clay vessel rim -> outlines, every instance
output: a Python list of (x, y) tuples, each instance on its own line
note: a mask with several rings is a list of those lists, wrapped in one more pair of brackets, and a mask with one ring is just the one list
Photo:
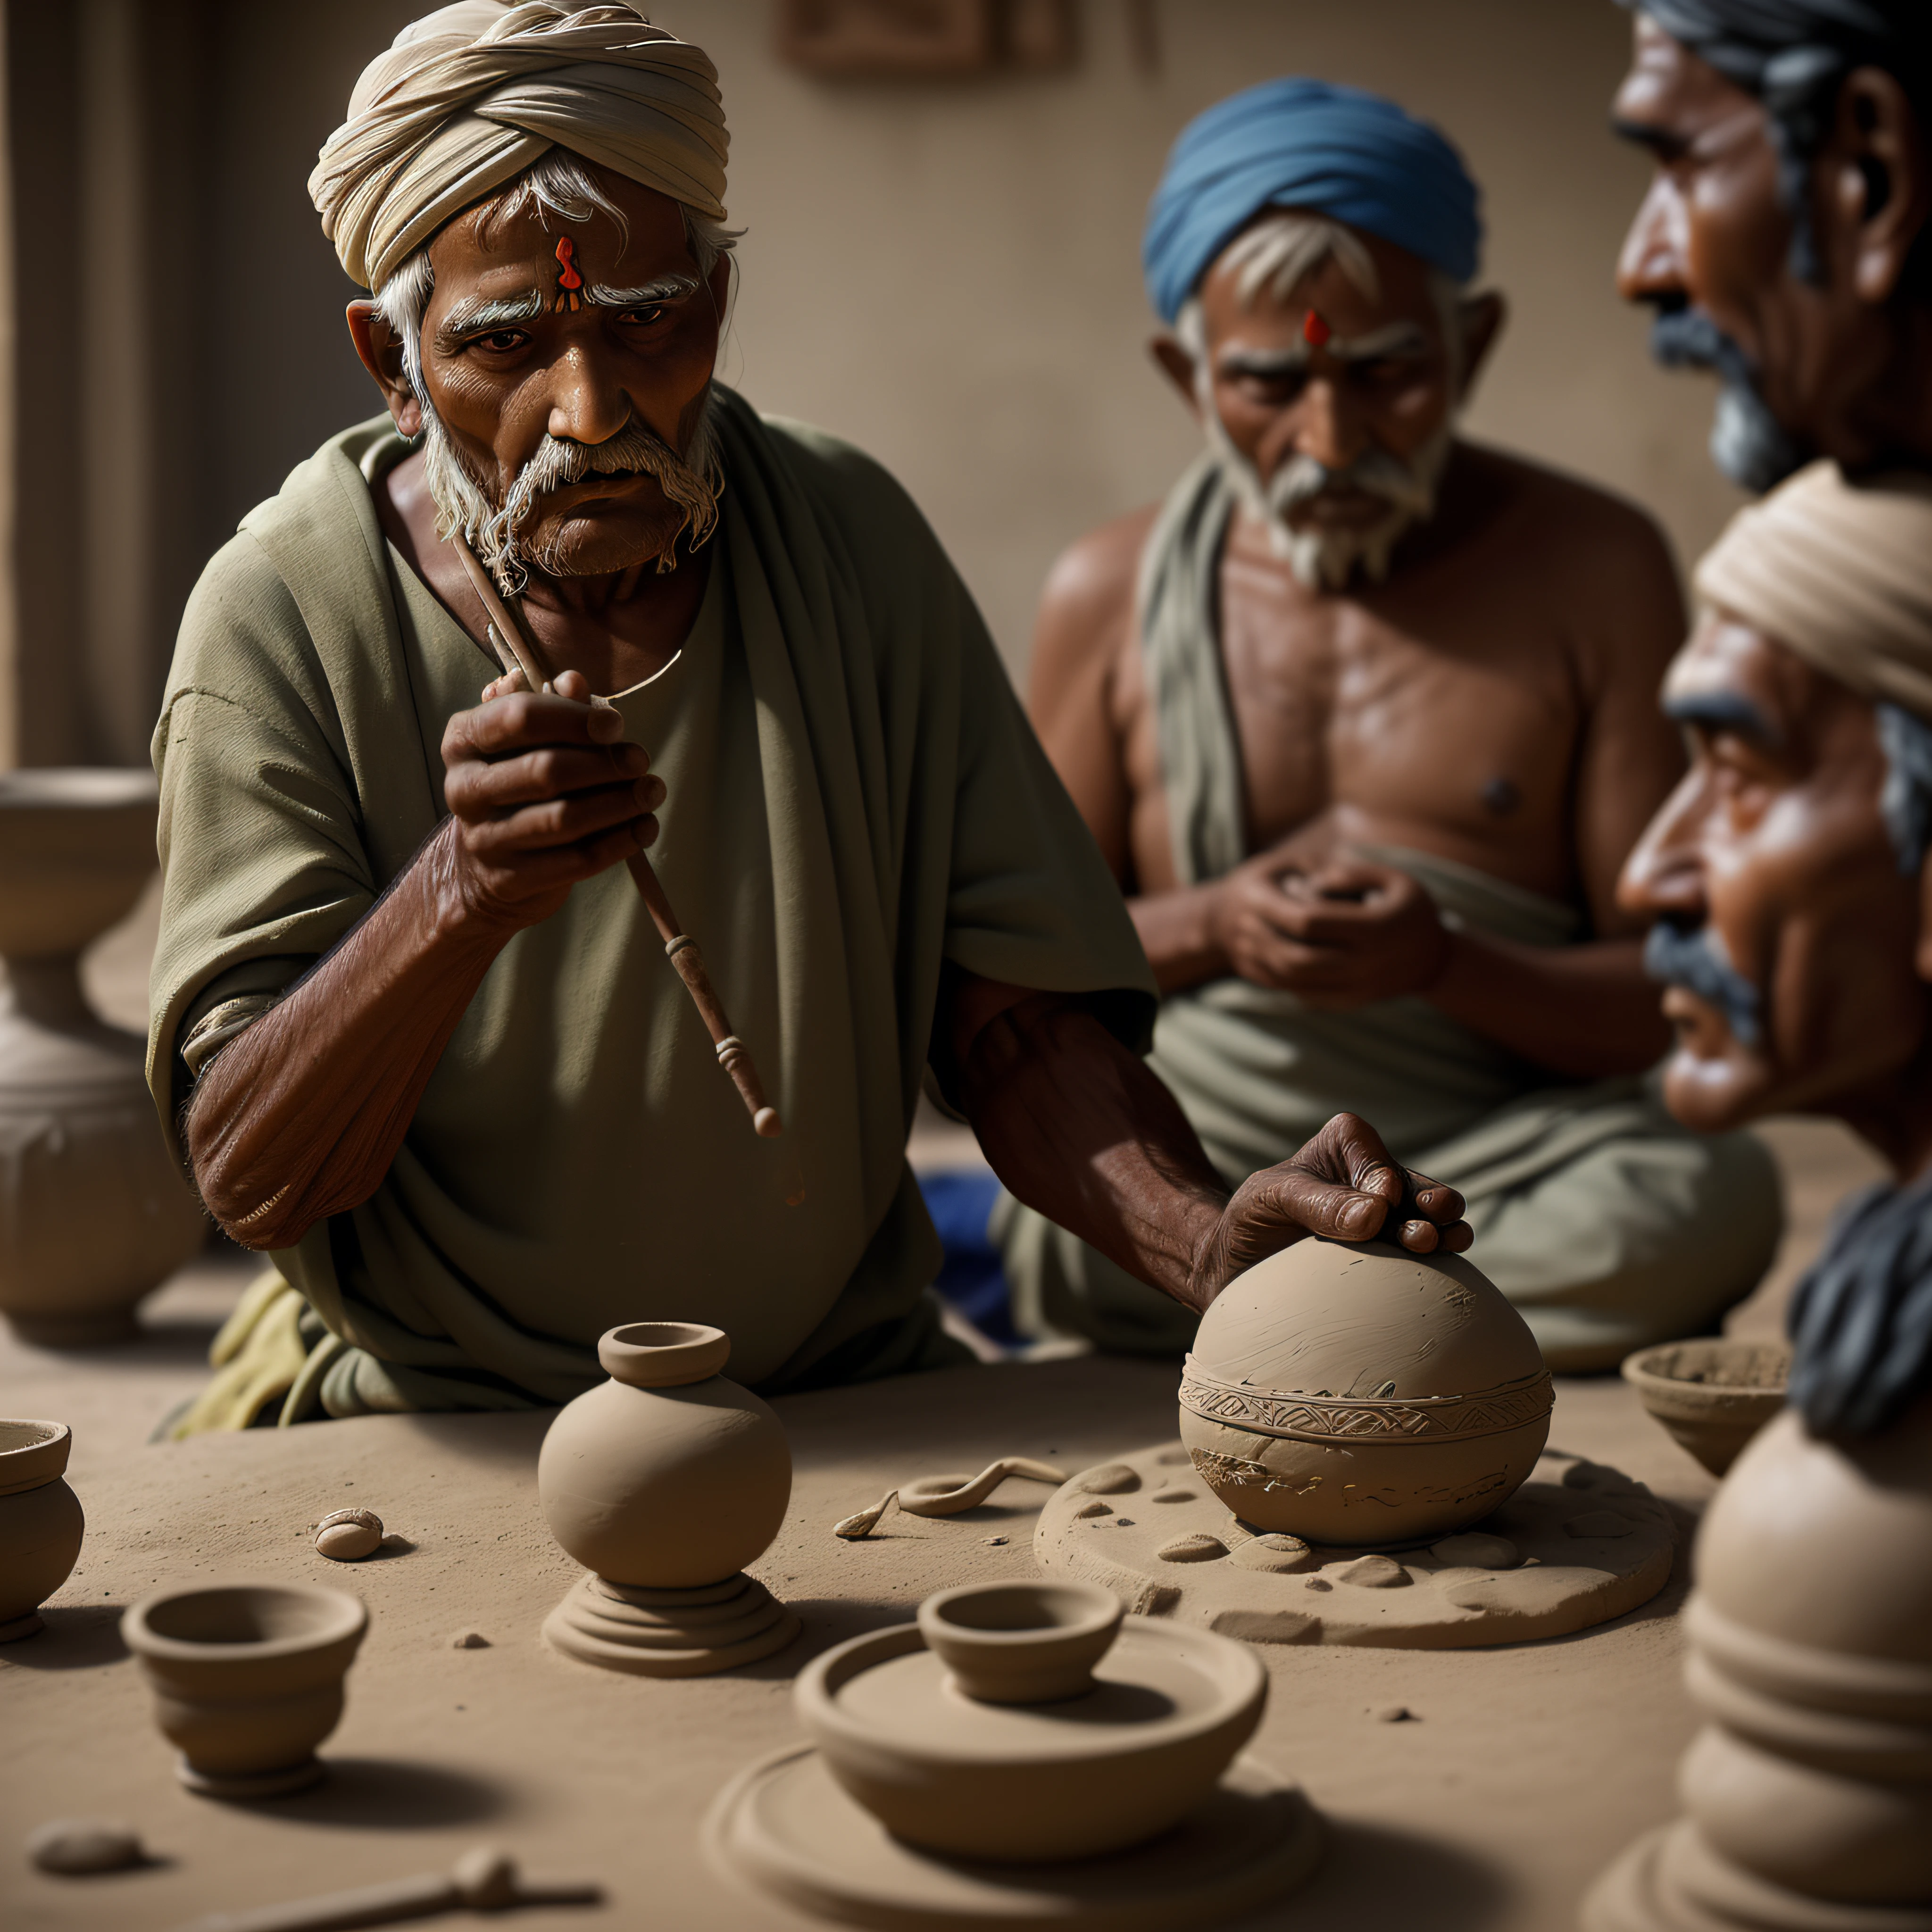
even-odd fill
[(1232, 1644), (1221, 1650), (1210, 1634), (1186, 1629), (1156, 1618), (1126, 1616), (1120, 1634), (1200, 1654), (1189, 1660), (1219, 1694), (1201, 1712), (1160, 1718), (1131, 1732), (1070, 1725), (1058, 1752), (1040, 1749), (1042, 1732), (1031, 1715), (1051, 1706), (980, 1706), (979, 1708), (1012, 1712), (1017, 1726), (1025, 1725), (1010, 1750), (940, 1744), (926, 1749), (900, 1737), (886, 1738), (851, 1718), (838, 1703), (838, 1692), (866, 1670), (928, 1647), (916, 1622), (862, 1634), (823, 1654), (802, 1670), (794, 1684), (794, 1706), (802, 1724), (825, 1748), (854, 1748), (863, 1753), (886, 1750), (903, 1762), (932, 1766), (940, 1775), (952, 1768), (982, 1772), (1006, 1764), (1034, 1770), (1058, 1761), (1073, 1766), (1089, 1761), (1116, 1762), (1144, 1751), (1166, 1751), (1222, 1729), (1267, 1694), (1267, 1668), (1252, 1646)]
[[(124, 1614), (120, 1627), (122, 1640), (136, 1654), (172, 1661), (219, 1663), (276, 1660), (322, 1651), (346, 1641), (358, 1640), (366, 1630), (369, 1612), (360, 1598), (326, 1586), (268, 1579), (240, 1578), (163, 1587), (136, 1600)], [(289, 1598), (326, 1613), (314, 1628), (280, 1636), (237, 1641), (206, 1641), (172, 1637), (153, 1628), (152, 1616), (172, 1604), (201, 1597), (216, 1597), (255, 1593)]]
[(1196, 1368), (1191, 1354), (1185, 1362), (1178, 1396), (1181, 1407), (1203, 1420), (1280, 1438), (1324, 1442), (1342, 1439), (1378, 1447), (1466, 1440), (1522, 1428), (1546, 1420), (1554, 1410), (1554, 1377), (1546, 1369), (1478, 1391), (1426, 1396), (1322, 1396), (1228, 1382)]
[(708, 1324), (670, 1321), (628, 1322), (606, 1330), (596, 1345), (600, 1364), (612, 1378), (629, 1386), (645, 1388), (675, 1387), (708, 1379), (720, 1373), (729, 1358), (731, 1344), (726, 1332)]
[(40, 1432), (28, 1439), (6, 1444), (0, 1436), (0, 1496), (43, 1486), (62, 1478), (66, 1472), (71, 1448), (71, 1430), (68, 1424), (47, 1419), (22, 1418), (0, 1418), (0, 1431), (29, 1430)]
[(122, 810), (140, 806), (158, 806), (158, 784), (151, 772), (139, 767), (98, 766), (27, 768), (0, 774), (0, 810), (34, 812), (94, 812)]
[[(1723, 1400), (1784, 1402), (1788, 1385), (1790, 1349), (1776, 1343), (1721, 1337), (1700, 1337), (1648, 1346), (1628, 1355), (1619, 1366), (1622, 1376), (1642, 1394), (1655, 1392), (1714, 1405)], [(1783, 1354), (1787, 1372), (1774, 1383), (1726, 1384), (1698, 1382), (1656, 1366), (1660, 1360), (1692, 1351), (1704, 1352), (1708, 1361)]]
[[(919, 1606), (917, 1621), (922, 1632), (935, 1623), (950, 1641), (992, 1651), (1050, 1644), (1057, 1640), (1070, 1646), (1084, 1642), (1110, 1627), (1118, 1627), (1125, 1613), (1122, 1600), (1103, 1586), (1078, 1581), (1018, 1579), (958, 1586), (930, 1594)], [(1087, 1600), (1091, 1607), (1072, 1622), (1045, 1622), (1027, 1626), (988, 1627), (955, 1621), (948, 1613), (957, 1603), (1027, 1592)]]

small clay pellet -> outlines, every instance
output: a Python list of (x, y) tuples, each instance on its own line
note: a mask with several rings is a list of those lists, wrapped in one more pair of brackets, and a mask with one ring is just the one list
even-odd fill
[(334, 1562), (356, 1562), (371, 1556), (381, 1544), (385, 1534), (382, 1522), (374, 1512), (358, 1508), (339, 1510), (325, 1515), (315, 1526), (313, 1539), (316, 1552)]
[(124, 1870), (146, 1862), (140, 1836), (130, 1826), (116, 1820), (88, 1818), (53, 1820), (38, 1827), (27, 1838), (26, 1847), (29, 1862), (41, 1871), (64, 1876), (79, 1876)]

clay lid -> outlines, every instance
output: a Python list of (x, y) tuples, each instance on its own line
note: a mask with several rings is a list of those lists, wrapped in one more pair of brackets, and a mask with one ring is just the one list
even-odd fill
[(1190, 1377), (1239, 1388), (1335, 1399), (1404, 1400), (1468, 1396), (1546, 1377), (1540, 1350), (1523, 1318), (1490, 1280), (1460, 1255), (1418, 1256), (1385, 1243), (1344, 1244), (1309, 1238), (1250, 1268), (1222, 1291), (1202, 1320), (1188, 1364)]
[(67, 1424), (50, 1420), (29, 1419), (0, 1419), (0, 1496), (43, 1486), (62, 1476), (67, 1468), (71, 1444), (70, 1430)]
[(663, 1322), (631, 1323), (607, 1330), (597, 1345), (600, 1364), (614, 1380), (640, 1388), (666, 1388), (694, 1383), (720, 1373), (731, 1352), (728, 1335), (715, 1327), (692, 1323)]

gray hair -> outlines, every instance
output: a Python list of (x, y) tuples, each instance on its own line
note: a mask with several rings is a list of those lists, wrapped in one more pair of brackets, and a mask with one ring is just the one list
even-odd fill
[[(1330, 257), (1361, 293), (1372, 301), (1379, 296), (1379, 280), (1372, 256), (1357, 234), (1344, 225), (1326, 218), (1284, 211), (1268, 215), (1243, 231), (1219, 255), (1209, 272), (1225, 269), (1236, 274), (1236, 298), (1244, 309), (1251, 309), (1264, 292), (1277, 302), (1286, 302), (1306, 277)], [(1429, 290), (1437, 310), (1454, 372), (1460, 374), (1464, 346), (1462, 285), (1442, 270), (1430, 269)], [(1204, 317), (1198, 293), (1190, 296), (1176, 317), (1175, 334), (1188, 354), (1198, 362), (1207, 346)]]
[(1888, 766), (1880, 798), (1881, 812), (1903, 874), (1916, 877), (1932, 847), (1932, 726), (1901, 707), (1882, 700), (1875, 704), (1878, 735)]

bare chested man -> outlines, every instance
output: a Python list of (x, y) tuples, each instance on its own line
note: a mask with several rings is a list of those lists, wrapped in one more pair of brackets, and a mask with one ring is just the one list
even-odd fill
[[(1780, 1226), (1776, 1183), (1761, 1148), (1742, 1137), (1701, 1141), (1673, 1125), (1642, 1078), (1666, 1044), (1636, 926), (1613, 898), (1618, 867), (1683, 765), (1655, 692), (1685, 622), (1672, 567), (1657, 530), (1633, 508), (1570, 478), (1454, 438), (1454, 422), (1503, 320), (1499, 297), (1469, 293), (1479, 236), (1474, 188), (1449, 144), (1384, 100), (1306, 81), (1276, 81), (1222, 102), (1184, 133), (1154, 203), (1146, 250), (1151, 292), (1171, 328), (1154, 353), (1203, 424), (1209, 449), (1168, 498), (1076, 544), (1053, 572), (1039, 622), (1030, 703), (1042, 738), (1118, 878), (1165, 996), (1155, 1063), (1224, 1172), (1241, 1175), (1280, 1158), (1338, 1106), (1376, 1120), (1395, 1151), (1465, 1193), (1479, 1263), (1519, 1300), (1555, 1367), (1603, 1367), (1645, 1341), (1706, 1331), (1767, 1265)], [(1154, 1298), (1040, 1218), (1003, 1204), (993, 1217), (1022, 1320), (1078, 1328), (1117, 1345), (1171, 1346), (1186, 1333)]]

